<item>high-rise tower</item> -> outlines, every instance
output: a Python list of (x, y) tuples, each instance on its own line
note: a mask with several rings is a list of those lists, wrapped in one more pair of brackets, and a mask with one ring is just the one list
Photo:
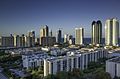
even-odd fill
[(83, 45), (84, 43), (84, 39), (83, 41), (84, 37), (84, 29), (82, 28), (75, 28), (75, 44), (78, 45)]
[(62, 44), (62, 31), (59, 29), (56, 34), (56, 42), (60, 44), (61, 42)]
[(96, 21), (98, 22), (94, 21), (92, 23), (92, 37), (91, 41), (93, 45), (101, 44), (102, 36), (102, 24), (100, 20)]
[(40, 29), (40, 45), (41, 43), (41, 38), (44, 37), (48, 37), (49, 35), (49, 29), (47, 25), (44, 25), (46, 26), (42, 26), (44, 27)]
[(115, 18), (110, 19), (106, 20), (105, 27), (105, 44), (108, 45), (117, 46), (119, 42), (118, 43), (119, 37), (119, 23), (117, 19)]

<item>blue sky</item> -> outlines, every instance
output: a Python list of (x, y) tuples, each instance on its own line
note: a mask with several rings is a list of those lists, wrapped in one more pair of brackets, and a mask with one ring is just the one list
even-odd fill
[(74, 35), (74, 29), (77, 27), (83, 27), (85, 30), (85, 37), (91, 37), (91, 24), (93, 20), (100, 20), (102, 21), (103, 29), (103, 38), (104, 36), (104, 24), (106, 19), (116, 17), (119, 19), (120, 19), (120, 0), (0, 0), (0, 35), (8, 35), (11, 33), (21, 34), (25, 34), (29, 31), (31, 30), (35, 30), (37, 36), (39, 36), (39, 30), (41, 27), (41, 25), (48, 25), (50, 29), (54, 30), (53, 31), (53, 34), (55, 34), (56, 30), (60, 28), (64, 29), (63, 30), (63, 33), (68, 33)]

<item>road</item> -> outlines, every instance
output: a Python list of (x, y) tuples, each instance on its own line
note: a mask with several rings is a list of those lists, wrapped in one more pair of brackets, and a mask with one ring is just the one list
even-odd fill
[(0, 79), (8, 79), (4, 74), (0, 73)]

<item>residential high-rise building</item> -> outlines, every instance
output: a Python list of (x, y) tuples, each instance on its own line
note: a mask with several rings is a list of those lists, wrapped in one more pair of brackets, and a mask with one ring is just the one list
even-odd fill
[(119, 41), (119, 23), (117, 19), (115, 18), (110, 19), (106, 20), (105, 27), (105, 44), (108, 45), (117, 46), (119, 42), (118, 39)]
[(74, 44), (73, 37), (72, 35), (69, 35), (69, 43), (70, 45)]
[(12, 34), (9, 36), (1, 36), (0, 39), (0, 46), (5, 47), (13, 47), (14, 45), (14, 36), (13, 38)]
[(93, 45), (101, 44), (102, 36), (102, 24), (100, 20), (96, 21), (98, 22), (94, 21), (92, 23), (92, 37), (91, 41)]
[(18, 35), (14, 35), (14, 47), (20, 47), (20, 36)]
[(38, 45), (39, 45), (39, 40), (40, 42), (39, 38), (35, 38), (35, 44)]
[(23, 33), (22, 36), (20, 38), (20, 45), (21, 47), (25, 47), (25, 35)]
[(28, 41), (27, 39), (28, 44), (28, 47), (35, 46), (35, 31), (32, 31), (28, 32), (28, 38), (27, 36)]
[(112, 44), (113, 42), (113, 46), (115, 46), (119, 44), (119, 24), (118, 20), (114, 18), (113, 21), (113, 38), (112, 36), (113, 39)]
[(56, 34), (56, 42), (60, 44), (62, 43), (62, 31), (59, 29)]
[(56, 38), (54, 37), (41, 37), (41, 45), (44, 46), (53, 46), (56, 42)]
[(52, 29), (50, 32), (50, 37), (54, 36), (52, 34)]
[(49, 35), (49, 29), (47, 25), (44, 25), (46, 26), (42, 26), (44, 27), (40, 29), (40, 45), (41, 43), (41, 37), (48, 37)]
[(25, 35), (23, 33), (21, 36), (17, 35), (14, 35), (14, 47), (27, 47), (29, 45), (27, 43), (28, 41)]
[(44, 26), (45, 35), (46, 37), (49, 36), (49, 29), (47, 25)]
[(83, 45), (84, 43), (84, 29), (82, 28), (75, 28), (75, 44), (78, 45)]
[(64, 43), (68, 43), (69, 39), (69, 35), (68, 34), (64, 34)]

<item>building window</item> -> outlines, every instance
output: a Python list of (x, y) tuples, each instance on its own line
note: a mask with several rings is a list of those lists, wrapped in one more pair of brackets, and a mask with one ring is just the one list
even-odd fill
[(88, 64), (90, 61), (90, 54), (88, 54)]
[(53, 62), (51, 62), (51, 74), (53, 74)]
[(86, 55), (84, 55), (84, 65), (86, 65)]
[(76, 64), (77, 59), (75, 57), (74, 60), (73, 68), (76, 68), (76, 66), (77, 62)]
[(63, 60), (63, 70), (65, 70), (66, 72), (67, 68), (67, 60)]
[(78, 57), (78, 66), (80, 69), (80, 64), (81, 60), (80, 62), (80, 57)]
[(95, 52), (94, 54), (94, 62), (95, 60)]
[(69, 59), (69, 69), (71, 72), (71, 59)]
[(82, 68), (83, 63), (82, 65), (83, 60), (82, 62), (83, 56), (81, 56), (80, 59), (80, 66), (81, 70)]
[(118, 76), (116, 75), (117, 73), (117, 64), (115, 62), (115, 76)]
[(59, 60), (57, 63), (57, 72), (59, 72), (61, 68), (61, 64)]

